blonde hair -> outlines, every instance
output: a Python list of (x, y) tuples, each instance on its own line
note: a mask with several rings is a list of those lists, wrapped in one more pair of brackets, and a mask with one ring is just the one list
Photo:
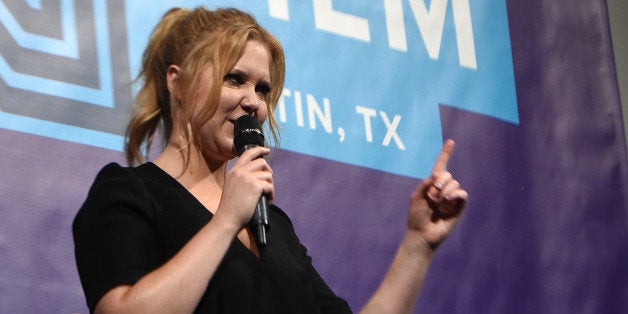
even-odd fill
[(149, 151), (156, 131), (160, 128), (165, 142), (170, 138), (173, 126), (170, 98), (166, 77), (169, 66), (176, 65), (180, 67), (181, 104), (189, 104), (197, 95), (200, 74), (207, 64), (211, 63), (213, 67), (212, 83), (206, 105), (199, 114), (194, 115), (192, 106), (182, 106), (181, 120), (176, 124), (182, 126), (184, 141), (188, 144), (185, 149), (189, 160), (190, 145), (194, 145), (200, 151), (201, 143), (198, 137), (200, 127), (213, 116), (217, 108), (224, 77), (240, 58), (248, 40), (257, 40), (268, 48), (271, 58), (269, 66), (271, 83), (271, 89), (265, 99), (268, 107), (268, 125), (274, 139), (278, 143), (278, 125), (273, 112), (283, 90), (285, 71), (285, 59), (282, 47), (278, 40), (258, 23), (252, 15), (233, 8), (217, 9), (212, 11), (199, 7), (192, 10), (181, 8), (174, 8), (165, 13), (153, 32), (143, 55), (142, 66), (137, 79), (144, 81), (135, 99), (134, 113), (126, 131), (125, 153), (128, 164), (143, 163)]

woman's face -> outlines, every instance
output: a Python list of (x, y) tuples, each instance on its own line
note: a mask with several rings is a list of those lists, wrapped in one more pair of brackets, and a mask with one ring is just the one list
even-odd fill
[[(232, 159), (237, 155), (233, 142), (235, 120), (242, 115), (247, 114), (256, 116), (260, 123), (264, 122), (268, 114), (268, 107), (265, 100), (270, 91), (271, 85), (269, 67), (270, 55), (266, 46), (255, 40), (249, 40), (246, 45), (242, 56), (224, 78), (219, 103), (215, 113), (201, 128), (202, 153), (205, 157), (215, 161), (223, 161)], [(201, 92), (197, 106), (204, 106), (212, 83), (212, 68), (210, 64), (201, 74)]]

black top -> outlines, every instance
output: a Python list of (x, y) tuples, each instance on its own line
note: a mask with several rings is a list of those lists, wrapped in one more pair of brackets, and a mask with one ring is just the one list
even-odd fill
[[(163, 264), (181, 249), (213, 216), (201, 203), (173, 178), (151, 162), (134, 168), (125, 168), (112, 162), (101, 170), (91, 188), (87, 198), (74, 220), (73, 231), (77, 266), (89, 309), (93, 311), (98, 301), (106, 292), (119, 285), (134, 283), (149, 272)], [(269, 213), (270, 227), (267, 246), (261, 250), (260, 260), (238, 240), (233, 241), (196, 309), (196, 313), (351, 313), (348, 304), (332, 292), (313, 267), (305, 248), (296, 236), (291, 222), (284, 212), (272, 204)]]

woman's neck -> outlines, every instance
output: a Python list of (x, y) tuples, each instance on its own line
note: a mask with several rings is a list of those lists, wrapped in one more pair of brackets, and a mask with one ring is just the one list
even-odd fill
[(217, 208), (224, 183), (226, 170), (227, 166), (227, 162), (219, 162), (211, 163), (206, 160), (194, 149), (189, 150), (190, 155), (186, 165), (187, 151), (173, 146), (167, 146), (164, 150), (153, 162), (155, 164), (167, 173), (174, 178), (212, 212)]

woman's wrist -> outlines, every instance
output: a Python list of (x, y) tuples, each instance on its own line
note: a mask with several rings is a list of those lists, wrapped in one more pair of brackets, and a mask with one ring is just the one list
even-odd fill
[(209, 223), (213, 225), (217, 228), (222, 232), (231, 236), (235, 236), (239, 231), (243, 227), (232, 219), (230, 219), (224, 215), (219, 211), (213, 216)]
[(409, 254), (414, 255), (420, 255), (429, 258), (434, 254), (436, 250), (438, 245), (430, 244), (418, 231), (414, 230), (406, 230), (402, 244), (402, 249)]

